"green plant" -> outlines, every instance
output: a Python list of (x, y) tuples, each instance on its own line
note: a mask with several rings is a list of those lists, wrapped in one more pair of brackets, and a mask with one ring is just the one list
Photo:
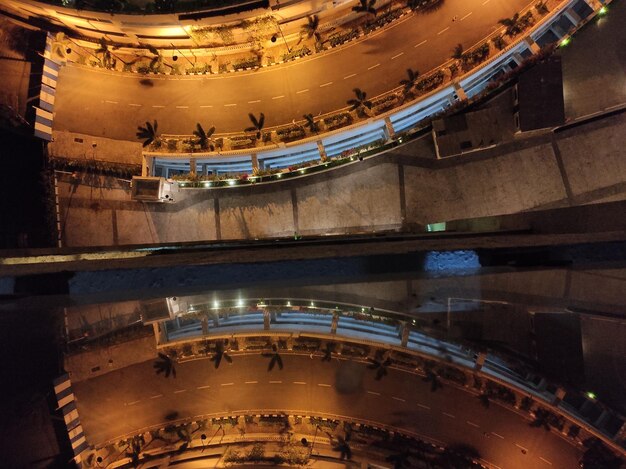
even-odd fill
[(215, 127), (213, 126), (206, 131), (203, 128), (200, 123), (197, 123), (196, 128), (193, 132), (193, 135), (197, 137), (200, 147), (204, 150), (208, 149), (211, 151), (215, 151), (215, 146), (211, 138), (215, 131)]
[(258, 68), (260, 65), (259, 57), (255, 56), (254, 57), (250, 57), (241, 59), (233, 64), (233, 69), (236, 70), (240, 70), (250, 68)]
[(499, 20), (499, 23), (506, 27), (505, 34), (510, 36), (514, 36), (522, 32), (528, 27), (534, 23), (534, 18), (531, 11), (529, 11), (521, 17), (518, 12), (512, 18), (506, 18)]
[(319, 123), (314, 120), (313, 114), (306, 114), (302, 116), (306, 120), (305, 124), (309, 129), (311, 133), (318, 133), (320, 129), (319, 128)]
[(463, 58), (464, 49), (462, 44), (460, 43), (454, 47), (453, 51), (452, 58), (455, 59), (459, 60)]
[(308, 55), (311, 54), (311, 50), (305, 45), (301, 46), (303, 47), (297, 49), (293, 48), (290, 52), (282, 54), (282, 59), (284, 62), (288, 61), (293, 60), (299, 57), (303, 57)]
[(359, 33), (358, 29), (354, 28), (344, 33), (338, 32), (331, 35), (328, 40), (329, 40), (331, 47), (335, 47), (351, 40), (358, 37)]
[(233, 28), (232, 26), (225, 25), (221, 25), (216, 27), (214, 31), (217, 35), (222, 41), (225, 45), (229, 45), (234, 43), (234, 39)]
[(368, 21), (363, 27), (363, 31), (367, 34), (399, 18), (402, 14), (402, 9), (398, 9), (394, 10), (388, 11), (383, 14), (377, 17), (372, 21)]
[(353, 91), (356, 97), (347, 101), (347, 103), (350, 107), (350, 111), (356, 111), (360, 114), (367, 114), (371, 110), (372, 106), (372, 102), (369, 100), (367, 100), (367, 93), (358, 88), (354, 88)]
[(504, 36), (498, 35), (492, 39), (492, 41), (494, 45), (498, 50), (502, 50), (506, 47), (506, 43), (503, 37)]
[(257, 442), (253, 446), (247, 456), (247, 459), (251, 461), (261, 461), (264, 457), (264, 449), (262, 444)]
[(548, 13), (549, 11), (548, 7), (547, 6), (547, 2), (543, 1), (539, 1), (535, 6), (535, 8), (540, 14), (544, 15)]

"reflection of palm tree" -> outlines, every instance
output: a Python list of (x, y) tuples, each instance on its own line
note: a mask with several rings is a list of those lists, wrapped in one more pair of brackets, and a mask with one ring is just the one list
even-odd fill
[(531, 427), (543, 427), (546, 431), (550, 431), (550, 413), (544, 409), (538, 408), (535, 412), (535, 416), (534, 420), (530, 424)]
[(275, 365), (278, 365), (279, 370), (283, 370), (283, 363), (282, 358), (278, 352), (278, 348), (276, 344), (272, 345), (272, 353), (263, 353), (262, 355), (265, 357), (271, 357), (268, 367), (268, 371), (272, 371)]
[(210, 128), (206, 132), (203, 128), (200, 123), (197, 123), (196, 130), (193, 131), (193, 135), (197, 137), (201, 148), (204, 149), (210, 149), (210, 151), (214, 151), (214, 145), (211, 138), (215, 130), (214, 126)]
[(488, 394), (486, 393), (482, 393), (478, 396), (477, 396), (482, 406), (487, 409), (488, 408), (490, 407), (490, 399)]
[(352, 7), (352, 11), (354, 11), (358, 13), (367, 13), (371, 14), (375, 16), (376, 14), (376, 10), (374, 7), (375, 3), (376, 5), (376, 0), (358, 0), (360, 1), (359, 5)]
[(142, 449), (145, 444), (145, 440), (143, 435), (139, 435), (132, 437), (129, 442), (129, 452), (126, 452), (126, 456), (130, 458), (132, 463), (133, 467), (137, 467), (139, 463), (139, 459), (141, 454)]
[(390, 357), (388, 357), (383, 360), (372, 358), (369, 359), (371, 363), (366, 367), (369, 369), (376, 370), (375, 380), (380, 380), (388, 374), (388, 367), (391, 365), (392, 361)]
[(258, 121), (255, 116), (251, 113), (248, 114), (250, 120), (253, 125), (245, 129), (245, 132), (256, 132), (256, 138), (259, 139), (261, 138), (262, 132), (264, 125), (265, 118), (264, 113), (260, 113)]
[(67, 38), (63, 32), (58, 32), (54, 37), (51, 47), (52, 51), (61, 58), (63, 59), (71, 52), (71, 48), (68, 46), (68, 42)]
[(301, 31), (301, 35), (306, 35), (307, 39), (314, 37), (316, 42), (317, 43), (321, 41), (321, 37), (318, 32), (319, 24), (319, 17), (316, 15), (306, 17), (308, 21), (306, 25), (302, 25)]
[(108, 45), (108, 44), (104, 38), (101, 38), (99, 42), (100, 47), (95, 51), (96, 56), (103, 56), (100, 60), (103, 67), (109, 69), (114, 68), (116, 61), (113, 57)]
[(143, 147), (147, 147), (149, 145), (154, 142), (157, 143), (159, 139), (157, 132), (158, 132), (158, 124), (156, 119), (153, 124), (147, 121), (145, 127), (138, 126), (138, 130), (135, 136), (139, 139), (145, 139), (142, 145)]
[(159, 351), (158, 355), (160, 359), (154, 362), (153, 366), (156, 370), (157, 375), (163, 373), (166, 379), (171, 375), (174, 378), (176, 378), (176, 372), (174, 362), (170, 357), (160, 352)]
[(324, 350), (324, 354), (322, 358), (323, 363), (324, 362), (330, 362), (332, 358), (332, 354), (335, 352), (336, 344), (333, 342), (327, 342)]
[(389, 455), (385, 460), (393, 463), (393, 469), (402, 469), (406, 467), (412, 467), (409, 459), (411, 456), (410, 450), (406, 449), (400, 453)]
[(355, 94), (355, 98), (348, 100), (347, 104), (351, 106), (350, 112), (351, 111), (363, 112), (367, 113), (367, 111), (371, 110), (372, 106), (373, 105), (371, 101), (367, 100), (367, 96), (365, 92), (358, 88), (354, 88), (353, 91)]
[(328, 434), (331, 439), (332, 447), (333, 451), (337, 451), (340, 452), (340, 459), (342, 460), (346, 459), (349, 460), (351, 459), (352, 451), (350, 446), (349, 441), (351, 437), (351, 433), (347, 433), (345, 437), (341, 436), (337, 436), (334, 442), (332, 436)]
[(445, 448), (438, 461), (443, 467), (449, 468), (478, 469), (484, 466), (474, 462), (481, 457), (479, 452), (473, 447), (468, 445), (459, 444)]
[(438, 375), (432, 370), (428, 369), (427, 371), (426, 369), (426, 375), (423, 379), (423, 381), (432, 383), (431, 384), (431, 392), (435, 392), (438, 389), (443, 387), (441, 382), (439, 379)]
[(232, 359), (224, 349), (224, 343), (220, 341), (216, 343), (216, 347), (215, 352), (213, 356), (210, 360), (214, 362), (215, 369), (218, 369), (221, 363), (222, 359), (226, 360), (229, 364), (232, 363)]

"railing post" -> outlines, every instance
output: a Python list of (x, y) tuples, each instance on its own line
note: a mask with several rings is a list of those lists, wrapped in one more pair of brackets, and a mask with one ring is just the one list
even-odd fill
[(194, 176), (195, 174), (196, 176), (196, 158), (192, 157), (189, 160), (190, 175)]
[(402, 347), (406, 347), (408, 343), (409, 336), (410, 330), (408, 323), (403, 321), (401, 324), (400, 336), (401, 338), (401, 345)]
[(336, 311), (335, 313), (334, 311), (331, 324), (331, 334), (336, 334), (337, 330), (339, 315)]
[(479, 371), (483, 366), (487, 357), (487, 354), (483, 352), (480, 352), (477, 356), (475, 360), (475, 367), (474, 365), (475, 370)]
[(384, 120), (385, 125), (384, 130), (386, 140), (390, 140), (394, 138), (395, 136), (395, 129), (394, 129), (391, 121), (389, 116), (386, 116)]
[(270, 328), (270, 319), (271, 321), (270, 312), (268, 311), (263, 311), (264, 330), (269, 330)]
[(322, 141), (320, 140), (319, 140), (316, 142), (321, 161), (322, 160), (326, 160), (327, 159), (327, 155)]
[(258, 158), (256, 153), (254, 153), (251, 155), (251, 159), (252, 167), (254, 170), (258, 170), (259, 168)]

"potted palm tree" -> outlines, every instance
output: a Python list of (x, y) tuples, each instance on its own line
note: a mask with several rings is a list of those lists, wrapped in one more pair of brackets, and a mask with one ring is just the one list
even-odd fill
[(211, 137), (215, 131), (215, 127), (213, 126), (206, 131), (203, 128), (200, 123), (197, 123), (196, 128), (193, 132), (193, 135), (197, 138), (197, 142), (202, 150), (215, 151), (215, 145)]
[(402, 80), (398, 83), (403, 87), (402, 94), (404, 98), (410, 97), (413, 95), (413, 91), (419, 77), (419, 71), (415, 70), (415, 71), (409, 68), (407, 71), (407, 78)]
[(355, 93), (355, 97), (347, 101), (347, 105), (351, 106), (350, 111), (354, 111), (361, 117), (368, 116), (371, 114), (372, 102), (369, 100), (367, 100), (367, 93), (358, 88), (354, 88), (353, 91)]
[(313, 116), (314, 115), (309, 113), (309, 114), (302, 115), (305, 120), (305, 127), (308, 127), (309, 131), (316, 134), (320, 131), (319, 121), (315, 121)]
[(247, 114), (253, 126), (248, 127), (243, 131), (247, 132), (255, 132), (255, 137), (257, 141), (262, 140), (263, 133), (262, 131), (264, 127), (265, 119), (264, 113), (261, 112), (258, 119), (251, 113)]
[(152, 144), (155, 147), (160, 147), (161, 143), (160, 135), (159, 137), (158, 132), (158, 124), (156, 120), (151, 124), (151, 123), (147, 121), (144, 127), (138, 125), (136, 136), (139, 140), (143, 139), (144, 140), (142, 144), (144, 148)]

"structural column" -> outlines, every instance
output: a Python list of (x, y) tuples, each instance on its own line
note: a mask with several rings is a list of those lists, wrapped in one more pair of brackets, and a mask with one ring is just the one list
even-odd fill
[(458, 81), (455, 81), (453, 84), (457, 97), (458, 95), (459, 100), (467, 100), (467, 95), (462, 87)]
[(153, 166), (154, 162), (154, 158), (143, 154), (142, 157), (142, 176), (145, 177), (152, 176), (154, 171)]
[(540, 49), (540, 48), (538, 44), (529, 36), (528, 36), (524, 38), (524, 41), (527, 45), (533, 54), (539, 53)]

